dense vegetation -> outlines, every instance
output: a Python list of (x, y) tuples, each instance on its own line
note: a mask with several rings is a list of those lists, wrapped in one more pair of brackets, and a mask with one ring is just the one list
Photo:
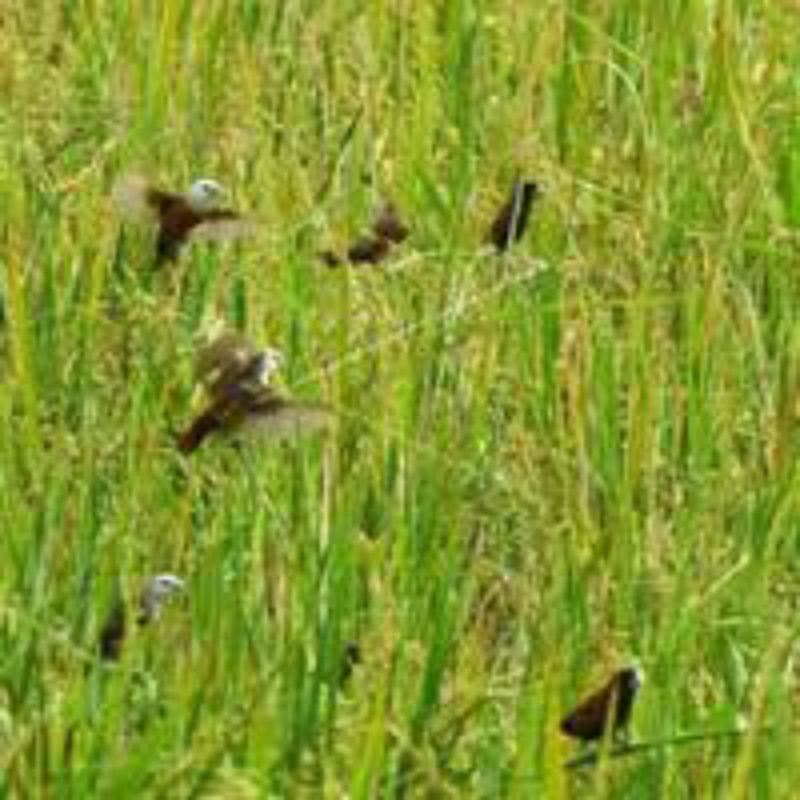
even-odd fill
[[(402, 2), (210, 0), (200, 2), (4, 0), (0, 14), (0, 425), (0, 792), (17, 797), (653, 797), (790, 798), (800, 784), (798, 425), (800, 421), (800, 12), (793, 0), (599, 0)], [(294, 397), (327, 403), (337, 414), (333, 430), (281, 444), (210, 441), (188, 460), (176, 452), (173, 435), (198, 407), (191, 374), (194, 337), (214, 318), (284, 352), (281, 387)], [(190, 246), (175, 265), (153, 270), (151, 231), (123, 223), (109, 199), (115, 180), (134, 171), (179, 188), (201, 175), (217, 178), (259, 223), (252, 240)], [(615, 669), (636, 659), (647, 672), (632, 718), (634, 740), (657, 743), (687, 733), (742, 730), (741, 735), (647, 749), (575, 771), (562, 768), (578, 747), (559, 734), (558, 721), (571, 705)], [(97, 634), (118, 591), (131, 598), (147, 576), (167, 570), (185, 578), (188, 592), (128, 642), (118, 663), (98, 663)], [(382, 265), (328, 269), (317, 254), (352, 239), (382, 199), (392, 198), (414, 232)], [(524, 238), (500, 257), (482, 245), (487, 225), (517, 175), (532, 176), (545, 188)]]

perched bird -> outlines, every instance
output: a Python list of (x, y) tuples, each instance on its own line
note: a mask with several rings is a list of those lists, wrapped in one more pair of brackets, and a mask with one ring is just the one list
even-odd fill
[(276, 439), (325, 426), (331, 418), (331, 412), (322, 405), (295, 401), (282, 396), (267, 382), (283, 360), (279, 352), (269, 349), (259, 351), (241, 335), (224, 333), (199, 350), (195, 365), (195, 375), (205, 388), (208, 399), (206, 407), (177, 438), (178, 449), (185, 455), (191, 454), (211, 435), (217, 433), (232, 434), (250, 432), (260, 432)]
[(599, 689), (584, 700), (561, 721), (560, 729), (564, 734), (588, 742), (601, 739), (609, 727), (615, 739), (625, 734), (631, 715), (634, 700), (642, 682), (642, 676), (639, 670), (632, 668), (626, 668), (618, 671)]
[[(135, 622), (140, 627), (144, 627), (156, 619), (163, 603), (175, 592), (183, 590), (185, 584), (183, 580), (173, 574), (161, 574), (153, 577), (146, 582), (139, 596), (136, 607)], [(119, 659), (128, 630), (127, 609), (122, 598), (117, 598), (112, 607), (108, 617), (102, 627), (99, 638), (98, 647), (102, 659), (115, 661)]]
[(410, 229), (401, 219), (393, 203), (386, 203), (378, 212), (371, 224), (371, 232), (358, 237), (348, 247), (344, 258), (331, 250), (320, 251), (319, 257), (328, 267), (333, 268), (340, 266), (344, 263), (357, 264), (378, 264), (387, 258), (393, 246), (401, 243), (410, 235)]
[(253, 225), (234, 210), (219, 206), (226, 192), (219, 183), (210, 179), (199, 179), (194, 182), (186, 193), (166, 191), (151, 185), (141, 176), (130, 175), (117, 182), (113, 192), (113, 199), (121, 212), (135, 218), (150, 217), (155, 219), (158, 227), (155, 246), (157, 264), (176, 259), (186, 241), (204, 239), (228, 240), (252, 233)]
[(486, 243), (491, 244), (500, 252), (504, 252), (513, 244), (520, 240), (524, 233), (528, 223), (533, 202), (541, 193), (541, 188), (539, 184), (533, 181), (516, 179), (513, 184), (510, 196), (499, 211), (491, 224), (485, 238)]

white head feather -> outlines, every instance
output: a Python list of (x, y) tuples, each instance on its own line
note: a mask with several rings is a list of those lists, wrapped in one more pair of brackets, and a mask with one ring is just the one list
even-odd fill
[(217, 182), (211, 179), (204, 178), (195, 181), (191, 186), (186, 196), (191, 207), (196, 211), (207, 211), (214, 208), (225, 194), (224, 188)]
[(265, 348), (259, 354), (259, 360), (258, 379), (261, 384), (268, 385), (273, 375), (280, 370), (283, 365), (285, 360), (281, 351), (273, 348)]
[(642, 666), (637, 662), (635, 662), (630, 666), (633, 673), (633, 681), (636, 692), (641, 688), (645, 681), (646, 674)]
[(146, 621), (150, 621), (157, 616), (161, 606), (168, 597), (178, 591), (182, 591), (185, 586), (185, 582), (177, 576), (172, 574), (160, 574), (149, 579), (143, 588), (140, 597), (140, 607)]

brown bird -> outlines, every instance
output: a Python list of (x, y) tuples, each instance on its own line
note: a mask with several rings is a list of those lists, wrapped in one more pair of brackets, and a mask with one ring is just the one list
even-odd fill
[[(156, 619), (163, 604), (174, 592), (184, 590), (184, 581), (175, 575), (163, 574), (155, 576), (147, 581), (140, 594), (137, 603), (135, 620), (138, 627), (144, 627)], [(122, 598), (117, 597), (101, 630), (98, 644), (100, 655), (103, 660), (118, 660), (128, 631), (127, 616), (127, 609)]]
[(358, 264), (378, 264), (387, 258), (393, 246), (401, 243), (410, 235), (410, 229), (401, 219), (393, 203), (386, 203), (378, 212), (371, 225), (371, 233), (360, 236), (348, 246), (345, 257), (340, 256), (332, 250), (325, 250), (319, 253), (320, 259), (330, 268), (340, 267), (343, 263)]
[(520, 240), (524, 233), (528, 223), (533, 202), (541, 193), (541, 188), (539, 184), (533, 181), (516, 179), (512, 187), (511, 194), (494, 219), (485, 237), (486, 242), (493, 245), (500, 252), (504, 252), (513, 244)]
[(191, 454), (212, 434), (264, 433), (274, 440), (323, 427), (331, 420), (331, 412), (323, 405), (294, 401), (281, 396), (267, 382), (281, 362), (280, 354), (272, 350), (258, 351), (245, 339), (237, 334), (223, 334), (199, 352), (195, 366), (195, 374), (206, 389), (209, 399), (206, 407), (177, 438), (178, 449), (184, 454)]
[(603, 737), (608, 727), (615, 739), (624, 735), (630, 720), (634, 700), (642, 682), (641, 672), (634, 668), (626, 668), (618, 671), (599, 689), (583, 701), (561, 721), (560, 728), (563, 733), (586, 742), (595, 741)]
[(158, 226), (155, 245), (157, 264), (176, 259), (187, 241), (205, 239), (228, 240), (252, 233), (253, 225), (232, 209), (222, 208), (218, 205), (225, 193), (221, 185), (214, 180), (202, 179), (195, 181), (185, 194), (162, 190), (151, 185), (142, 177), (134, 175), (123, 178), (114, 188), (113, 197), (118, 208), (127, 215), (135, 218), (154, 217)]

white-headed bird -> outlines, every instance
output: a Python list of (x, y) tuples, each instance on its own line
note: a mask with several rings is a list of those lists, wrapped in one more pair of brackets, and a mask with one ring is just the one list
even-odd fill
[(196, 180), (186, 193), (167, 191), (152, 185), (140, 175), (130, 175), (117, 182), (113, 192), (114, 203), (122, 213), (134, 219), (150, 218), (157, 226), (155, 249), (156, 264), (175, 260), (186, 243), (192, 240), (232, 240), (252, 233), (255, 226), (238, 212), (222, 206), (226, 192), (218, 182), (207, 178)]

